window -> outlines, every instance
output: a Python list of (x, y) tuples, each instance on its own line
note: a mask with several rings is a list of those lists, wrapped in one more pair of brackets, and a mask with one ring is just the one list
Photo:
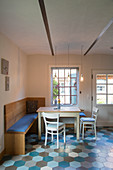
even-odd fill
[[(58, 97), (60, 99), (60, 103), (66, 105), (68, 105), (72, 104), (77, 105), (78, 101), (78, 81), (79, 83), (78, 78), (79, 78), (78, 73), (78, 68), (69, 68), (65, 67), (67, 68), (51, 68), (51, 74), (52, 72), (51, 81), (52, 83), (51, 84), (52, 88), (51, 88), (52, 93), (51, 102), (52, 105), (56, 104), (56, 102), (58, 101)], [(68, 75), (69, 73), (70, 77), (68, 79)], [(55, 74), (57, 78), (55, 81)]]
[(96, 103), (99, 104), (113, 104), (113, 74), (97, 74), (96, 77)]

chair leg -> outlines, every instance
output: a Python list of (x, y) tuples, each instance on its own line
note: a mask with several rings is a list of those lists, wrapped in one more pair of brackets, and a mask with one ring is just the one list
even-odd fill
[(96, 139), (96, 124), (94, 124), (94, 125), (95, 137)]
[(59, 148), (59, 134), (57, 130), (57, 148)]
[(82, 131), (82, 139), (84, 139), (84, 124), (83, 122)]
[(64, 145), (66, 142), (66, 136), (65, 129), (65, 125), (64, 127)]
[(95, 131), (95, 128), (93, 124), (92, 125), (92, 132), (94, 128)]
[(80, 121), (80, 133), (81, 133), (82, 121)]
[(47, 134), (48, 134), (46, 129), (45, 140), (45, 147), (47, 144)]
[(51, 133), (51, 138), (52, 136), (51, 140), (53, 143), (53, 130)]

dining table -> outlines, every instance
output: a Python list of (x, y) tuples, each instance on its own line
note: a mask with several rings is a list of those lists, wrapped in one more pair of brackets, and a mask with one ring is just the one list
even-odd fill
[(82, 111), (78, 108), (80, 107), (60, 107), (60, 109), (59, 109), (56, 107), (41, 107), (37, 110), (38, 114), (38, 139), (41, 140), (41, 120), (42, 114), (43, 112), (48, 113), (54, 114), (55, 113), (59, 113), (60, 115), (60, 117), (69, 118), (75, 118), (74, 123), (74, 133), (76, 133), (76, 137), (78, 141), (79, 139), (80, 134), (79, 129), (79, 113)]

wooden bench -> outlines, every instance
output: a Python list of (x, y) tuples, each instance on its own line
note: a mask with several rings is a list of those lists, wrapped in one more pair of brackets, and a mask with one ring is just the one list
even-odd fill
[[(39, 114), (35, 113), (26, 114), (26, 101), (31, 101), (33, 100), (38, 101), (38, 105), (37, 108), (45, 106), (45, 98), (26, 98), (12, 103), (6, 104), (4, 107), (4, 113), (5, 137), (5, 146), (6, 154), (15, 155), (20, 155), (25, 154), (25, 136), (26, 134), (37, 121), (38, 115)], [(34, 131), (37, 132), (37, 127), (36, 125)]]

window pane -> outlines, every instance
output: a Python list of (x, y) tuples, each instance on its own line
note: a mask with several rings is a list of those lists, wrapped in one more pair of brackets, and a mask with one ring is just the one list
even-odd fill
[(106, 74), (97, 74), (96, 76), (96, 80), (97, 84), (101, 84), (106, 83)]
[(59, 77), (64, 77), (64, 69), (59, 69)]
[(68, 73), (70, 76), (70, 69), (65, 69), (65, 77), (68, 77)]
[(64, 104), (64, 96), (60, 96), (60, 103), (63, 104)]
[(108, 74), (108, 83), (113, 83), (113, 74)]
[(113, 85), (108, 85), (108, 94), (112, 93), (113, 95)]
[(67, 87), (65, 89), (65, 95), (70, 95), (70, 89), (71, 88)]
[(66, 104), (70, 104), (70, 96), (65, 96), (65, 102)]
[(71, 104), (76, 104), (76, 96), (71, 96)]
[(67, 79), (69, 78), (65, 78), (65, 86), (70, 86), (70, 80)]
[(108, 104), (113, 104), (113, 95), (108, 95)]
[(71, 77), (76, 77), (77, 71), (76, 69), (71, 69)]
[(53, 100), (55, 100), (57, 98), (58, 94), (58, 82), (53, 79)]
[(64, 88), (59, 88), (59, 93), (60, 95), (64, 95), (65, 93), (65, 92)]
[(97, 95), (97, 104), (106, 104), (106, 95)]
[(53, 79), (55, 77), (55, 73), (58, 79), (58, 69), (53, 69)]
[(71, 90), (71, 95), (77, 95), (77, 91), (75, 87), (72, 87)]
[(63, 78), (59, 78), (59, 86), (64, 86), (64, 79)]
[(52, 102), (53, 104), (57, 104), (58, 98), (58, 96), (53, 96), (53, 101)]
[(106, 85), (97, 85), (96, 88), (98, 94), (101, 93), (106, 93)]
[(71, 86), (77, 86), (75, 77), (74, 79), (71, 79)]

